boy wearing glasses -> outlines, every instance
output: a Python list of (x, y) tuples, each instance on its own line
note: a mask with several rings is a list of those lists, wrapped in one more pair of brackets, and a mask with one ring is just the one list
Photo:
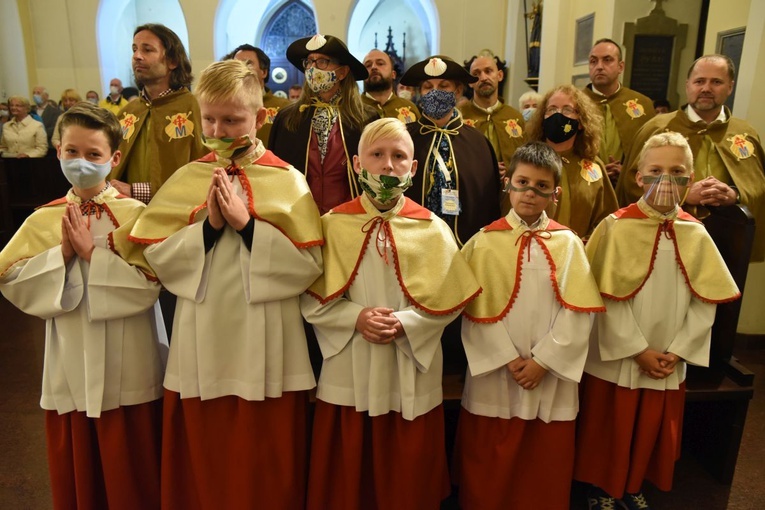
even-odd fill
[(321, 214), (325, 213), (335, 206), (357, 197), (360, 193), (352, 166), (352, 159), (356, 154), (362, 128), (377, 114), (363, 103), (355, 81), (367, 79), (368, 73), (364, 65), (353, 56), (341, 40), (333, 36), (317, 34), (294, 42), (287, 48), (287, 58), (296, 68), (305, 73), (305, 81), (301, 97), (293, 104), (282, 109), (276, 117), (270, 134), (269, 147), (273, 153), (304, 173)]
[(466, 307), (462, 324), (462, 339), (469, 363), (458, 426), (455, 456), (455, 482), (459, 484), (461, 509), (468, 510), (514, 508), (568, 508), (574, 461), (575, 420), (578, 408), (578, 385), (586, 359), (590, 326), (589, 313), (603, 311), (603, 305), (590, 271), (581, 240), (568, 228), (548, 218), (544, 209), (560, 197), (561, 161), (553, 149), (541, 142), (532, 142), (517, 149), (509, 163), (507, 191), (512, 208), (504, 218), (497, 220), (472, 237), (461, 250), (484, 291)]

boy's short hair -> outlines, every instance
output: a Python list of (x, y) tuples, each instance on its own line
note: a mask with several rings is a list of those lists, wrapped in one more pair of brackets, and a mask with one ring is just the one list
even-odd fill
[(509, 165), (507, 169), (506, 176), (511, 179), (519, 163), (522, 163), (548, 170), (553, 174), (554, 185), (556, 188), (560, 184), (562, 169), (562, 162), (555, 150), (545, 143), (538, 141), (533, 141), (525, 144), (516, 150), (510, 161)]
[(263, 107), (263, 91), (258, 78), (252, 66), (240, 60), (231, 59), (212, 63), (201, 73), (196, 89), (195, 94), (199, 100), (209, 103), (216, 103), (232, 101), (238, 101), (251, 106), (254, 113)]
[(404, 139), (412, 155), (414, 152), (414, 144), (405, 124), (396, 118), (381, 118), (367, 125), (364, 129), (361, 135), (357, 152), (361, 153), (363, 147), (373, 143), (380, 139)]
[(651, 136), (644, 144), (639, 154), (637, 162), (638, 172), (642, 169), (645, 155), (649, 150), (660, 147), (677, 147), (683, 149), (685, 154), (686, 168), (692, 173), (694, 169), (694, 161), (692, 151), (685, 137), (681, 134), (676, 132), (666, 131)]
[(79, 102), (61, 115), (61, 119), (58, 126), (58, 133), (62, 140), (64, 132), (69, 126), (76, 125), (88, 129), (101, 131), (106, 135), (112, 154), (118, 149), (122, 136), (122, 128), (116, 116), (109, 110), (97, 106), (87, 102)]

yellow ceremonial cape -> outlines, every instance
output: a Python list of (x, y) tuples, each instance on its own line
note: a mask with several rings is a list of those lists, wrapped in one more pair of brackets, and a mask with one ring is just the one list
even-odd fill
[(678, 207), (677, 219), (663, 221), (648, 214), (643, 209), (649, 207), (641, 197), (640, 201), (618, 211), (607, 218), (596, 228), (586, 247), (593, 273), (603, 296), (615, 300), (629, 300), (638, 293), (652, 272), (661, 234), (666, 235), (674, 244), (678, 265), (691, 292), (696, 298), (709, 303), (724, 303), (738, 299), (741, 295), (714, 243), (702, 223)]
[[(244, 157), (245, 162), (236, 161), (243, 166), (234, 168), (248, 199), (248, 209), (251, 216), (259, 220), (268, 222), (285, 234), (298, 248), (305, 248), (323, 244), (318, 211), (305, 180), (298, 171), (260, 146), (250, 157)], [(130, 241), (140, 244), (152, 244), (160, 242), (184, 227), (196, 222), (198, 213), (207, 208), (206, 199), (213, 171), (217, 167), (231, 165), (229, 160), (215, 160), (214, 154), (209, 154), (203, 158), (186, 165), (173, 174), (163, 187), (159, 190), (136, 223), (130, 235)]]
[[(80, 199), (70, 190), (66, 196), (39, 207), (21, 226), (10, 241), (0, 253), (0, 277), (18, 262), (33, 257), (55, 246), (60, 245), (62, 240), (61, 221), (68, 202), (80, 203)], [(101, 209), (95, 214), (107, 214), (116, 228), (108, 234), (108, 247), (123, 258), (127, 258), (128, 235), (144, 207), (143, 203), (121, 195), (116, 189), (110, 187), (94, 198), (93, 202)], [(152, 276), (149, 271), (146, 276)]]
[(326, 242), (323, 247), (324, 274), (306, 291), (324, 304), (341, 296), (352, 285), (372, 234), (387, 236), (391, 244), (395, 269), (401, 289), (412, 305), (433, 315), (447, 315), (458, 310), (480, 293), (481, 289), (459, 251), (451, 231), (448, 226), (429, 211), (403, 196), (390, 215), (381, 215), (369, 201), (365, 194), (333, 209), (321, 218)]
[(541, 229), (531, 230), (521, 226), (511, 214), (483, 228), (464, 245), (462, 251), (483, 289), (482, 294), (468, 305), (463, 313), (468, 319), (475, 322), (490, 323), (501, 321), (512, 307), (521, 285), (522, 258), (526, 256), (533, 238), (537, 242), (545, 254), (550, 266), (550, 279), (558, 302), (565, 308), (584, 313), (605, 311), (599, 292), (591, 273), (581, 241), (572, 230), (548, 218)]

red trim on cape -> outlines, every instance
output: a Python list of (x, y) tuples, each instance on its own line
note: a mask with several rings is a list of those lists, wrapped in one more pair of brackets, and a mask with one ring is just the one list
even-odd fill
[(63, 197), (56, 199), (45, 204), (39, 206), (34, 209), (40, 209), (40, 208), (52, 206), (59, 205), (67, 203), (66, 197)]
[[(265, 150), (264, 154), (258, 159), (253, 161), (253, 164), (258, 164), (266, 166), (276, 167), (288, 169), (290, 165), (275, 155), (269, 150)], [(217, 158), (214, 152), (210, 152), (195, 161), (199, 161), (197, 162), (212, 163), (217, 162)]]
[[(633, 203), (628, 206), (618, 210), (612, 214), (618, 219), (645, 219), (649, 217), (638, 207), (637, 203)], [(702, 222), (690, 214), (679, 208), (677, 218), (680, 219), (697, 223), (702, 223)]]
[[(522, 237), (518, 253), (518, 259), (516, 262), (516, 272), (515, 285), (507, 305), (500, 314), (494, 317), (483, 318), (479, 318), (464, 312), (462, 314), (472, 322), (479, 323), (494, 323), (498, 322), (504, 318), (512, 307), (519, 291), (522, 277), (522, 258), (524, 250), (531, 241), (531, 238)], [(606, 311), (605, 306), (601, 307), (587, 308), (574, 306), (564, 301), (561, 295), (555, 275), (556, 267), (553, 257), (544, 243), (537, 239), (537, 241), (546, 257), (550, 268), (550, 279), (556, 298), (560, 305), (567, 309), (577, 312), (586, 313), (597, 313)], [(484, 228), (484, 231), (501, 231), (514, 230), (504, 217), (495, 221), (488, 226)], [(570, 228), (551, 220), (550, 221), (546, 230), (571, 230)]]
[[(405, 204), (396, 216), (422, 220), (431, 220), (431, 212), (427, 209), (418, 204), (405, 196)], [(361, 203), (361, 196), (360, 196), (337, 206), (330, 210), (332, 213), (343, 214), (365, 214), (366, 211)]]
[[(433, 310), (419, 303), (409, 292), (404, 283), (400, 268), (399, 257), (394, 238), (389, 222), (383, 222), (387, 237), (390, 241), (393, 254), (394, 267), (399, 286), (404, 294), (413, 306), (432, 315), (448, 315), (458, 310), (477, 297), (483, 291), (480, 287), (475, 293), (464, 300), (459, 304), (447, 310)], [(319, 301), (323, 305), (343, 295), (352, 284), (357, 275), (360, 264), (366, 252), (373, 229), (369, 229), (365, 236), (360, 253), (347, 283), (334, 293), (324, 298), (309, 289), (307, 293)], [(407, 202), (399, 215), (411, 204), (407, 211), (409, 218), (431, 220), (430, 211), (406, 198)], [(360, 202), (360, 196), (333, 209), (332, 212), (343, 214), (361, 214), (365, 212)], [(418, 218), (417, 216), (423, 214), (423, 211), (427, 213), (427, 218)]]

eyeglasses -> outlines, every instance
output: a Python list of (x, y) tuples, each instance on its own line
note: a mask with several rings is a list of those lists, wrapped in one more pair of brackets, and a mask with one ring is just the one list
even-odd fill
[(549, 117), (557, 113), (562, 113), (564, 116), (569, 117), (573, 115), (578, 115), (578, 110), (568, 105), (563, 107), (549, 106), (545, 109), (544, 114), (545, 112), (545, 118)]
[(318, 58), (314, 59), (306, 58), (302, 60), (303, 69), (308, 69), (313, 66), (321, 70), (326, 70), (330, 64), (334, 64), (338, 63), (335, 60), (326, 58)]

